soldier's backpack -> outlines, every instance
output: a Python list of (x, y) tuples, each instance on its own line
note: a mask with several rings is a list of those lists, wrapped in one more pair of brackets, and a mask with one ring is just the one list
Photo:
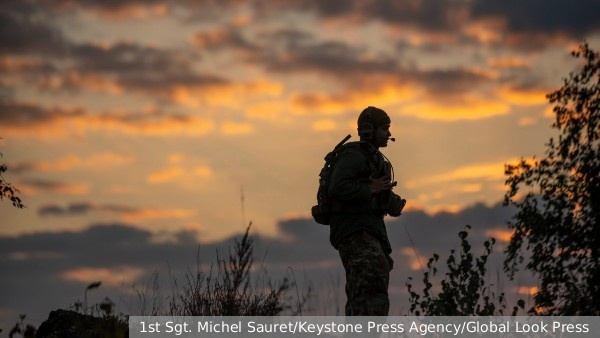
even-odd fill
[(333, 170), (343, 146), (346, 141), (351, 138), (350, 133), (339, 143), (335, 146), (333, 150), (324, 157), (325, 163), (319, 174), (319, 185), (317, 193), (317, 205), (314, 205), (311, 209), (312, 216), (317, 223), (325, 225), (329, 225), (330, 223), (332, 212), (332, 202), (328, 193), (331, 177)]

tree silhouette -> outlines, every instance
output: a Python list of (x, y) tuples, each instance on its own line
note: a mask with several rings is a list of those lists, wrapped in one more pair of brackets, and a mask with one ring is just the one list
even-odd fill
[(577, 72), (571, 72), (561, 88), (547, 95), (557, 117), (552, 127), (559, 131), (558, 140), (551, 138), (547, 144), (546, 157), (540, 160), (527, 161), (523, 159), (517, 165), (505, 165), (508, 189), (505, 195), (505, 205), (511, 204), (517, 207), (517, 212), (508, 225), (514, 232), (506, 251), (505, 269), (512, 278), (525, 257), (529, 256), (525, 267), (539, 277), (539, 289), (534, 298), (535, 305), (529, 312), (544, 315), (600, 315), (600, 101), (600, 54), (589, 48), (588, 42), (584, 42), (571, 54), (585, 63)]
[[(0, 166), (0, 200), (4, 200), (6, 198), (10, 200), (15, 207), (20, 208), (25, 208), (25, 206), (17, 195), (20, 191), (5, 180), (2, 174), (7, 171), (7, 167), (3, 162)], [(0, 153), (0, 159), (4, 156)]]

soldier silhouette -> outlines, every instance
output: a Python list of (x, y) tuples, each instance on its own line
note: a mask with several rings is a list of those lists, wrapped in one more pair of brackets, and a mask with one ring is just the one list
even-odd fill
[(345, 290), (347, 298), (345, 309), (346, 316), (387, 316), (389, 311), (389, 298), (388, 293), (389, 277), (394, 263), (390, 255), (391, 249), (384, 220), (384, 215), (399, 216), (406, 202), (391, 190), (397, 185), (393, 178), (393, 170), (391, 164), (378, 148), (387, 146), (389, 140), (395, 141), (391, 136), (390, 128), (391, 120), (384, 110), (369, 106), (360, 113), (357, 123), (360, 141), (348, 143), (341, 149), (331, 175), (331, 180), (328, 192), (332, 202), (332, 209), (330, 225), (330, 242), (338, 251), (346, 273), (346, 281)]

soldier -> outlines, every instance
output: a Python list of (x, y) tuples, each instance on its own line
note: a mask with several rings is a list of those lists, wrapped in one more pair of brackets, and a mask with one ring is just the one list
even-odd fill
[(392, 182), (392, 166), (378, 149), (386, 146), (391, 139), (390, 126), (391, 120), (384, 110), (369, 106), (360, 113), (357, 123), (360, 141), (347, 144), (339, 156), (332, 173), (329, 195), (333, 202), (330, 230), (330, 242), (339, 252), (346, 274), (346, 284), (345, 289), (347, 297), (345, 312), (346, 316), (387, 316), (389, 309), (388, 286), (390, 273), (394, 263), (390, 256), (391, 250), (384, 221), (384, 215), (399, 216), (406, 202), (392, 191), (397, 182)]

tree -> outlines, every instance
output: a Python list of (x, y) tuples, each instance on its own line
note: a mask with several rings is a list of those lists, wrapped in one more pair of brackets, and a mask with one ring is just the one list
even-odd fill
[(584, 42), (571, 54), (585, 63), (577, 72), (571, 72), (561, 88), (547, 95), (557, 119), (551, 126), (559, 132), (558, 140), (551, 138), (547, 144), (546, 157), (540, 160), (522, 160), (517, 165), (505, 165), (508, 190), (505, 195), (505, 205), (514, 205), (518, 210), (508, 225), (514, 232), (506, 250), (507, 256), (504, 263), (505, 269), (512, 278), (527, 255), (528, 259), (525, 268), (533, 272), (539, 279), (538, 291), (534, 297), (534, 307), (529, 312), (544, 315), (600, 315), (600, 108), (600, 54), (589, 48), (588, 42)]
[[(7, 167), (3, 162), (0, 166), (0, 200), (4, 200), (6, 198), (10, 199), (13, 205), (18, 208), (25, 208), (25, 206), (17, 195), (20, 191), (17, 189), (4, 179), (2, 174), (7, 171)], [(2, 153), (0, 153), (0, 158), (2, 157)]]

